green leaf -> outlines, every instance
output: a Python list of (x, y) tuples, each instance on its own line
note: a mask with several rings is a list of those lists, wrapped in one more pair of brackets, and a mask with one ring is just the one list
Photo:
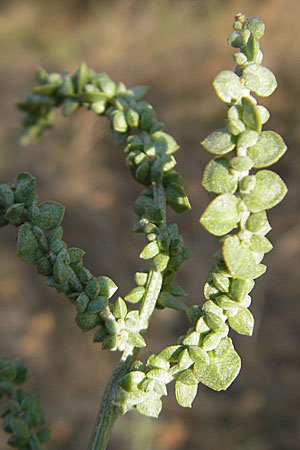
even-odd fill
[(77, 324), (82, 330), (83, 332), (87, 332), (95, 327), (100, 323), (100, 319), (98, 314), (88, 314), (84, 312), (82, 313), (79, 312), (76, 317), (75, 320)]
[(56, 83), (46, 83), (48, 84), (44, 84), (34, 87), (33, 89), (33, 93), (36, 94), (44, 96), (50, 96), (55, 93), (55, 92), (59, 87), (60, 86)]
[(263, 236), (253, 235), (250, 240), (250, 243), (249, 248), (253, 251), (257, 252), (261, 252), (266, 253), (272, 250), (273, 247), (271, 243), (267, 238)]
[(123, 111), (117, 111), (113, 116), (113, 121), (112, 123), (113, 129), (117, 132), (123, 133), (127, 131), (128, 127), (128, 124), (127, 124), (125, 115)]
[(150, 259), (157, 255), (160, 251), (160, 248), (157, 241), (153, 241), (146, 245), (140, 254), (140, 258), (145, 259)]
[(168, 292), (161, 292), (158, 298), (157, 303), (161, 306), (171, 308), (180, 311), (186, 311), (188, 308), (179, 298), (172, 295)]
[(128, 92), (132, 93), (134, 96), (135, 100), (139, 100), (149, 91), (150, 87), (145, 85), (140, 85), (129, 89)]
[(175, 384), (175, 391), (176, 399), (179, 405), (183, 407), (192, 407), (192, 404), (196, 396), (198, 387), (198, 384), (190, 385), (185, 384), (178, 380), (177, 380)]
[(173, 155), (165, 154), (160, 157), (160, 162), (163, 169), (163, 172), (167, 172), (174, 168), (177, 163)]
[(82, 312), (86, 311), (86, 310), (88, 306), (89, 301), (89, 297), (83, 292), (77, 297), (76, 302), (76, 308), (78, 312)]
[(147, 360), (147, 365), (152, 367), (153, 368), (159, 368), (168, 371), (170, 367), (170, 365), (166, 359), (161, 357), (157, 354), (152, 354), (154, 355), (150, 355)]
[(258, 139), (259, 135), (256, 131), (252, 130), (245, 130), (239, 137), (237, 142), (237, 146), (238, 148), (242, 147), (243, 148), (247, 148), (251, 146), (255, 145)]
[(233, 350), (233, 346), (232, 341), (230, 338), (226, 337), (224, 338), (223, 338), (218, 346), (213, 352), (213, 357), (219, 359), (224, 359), (228, 353), (232, 350)]
[(196, 331), (191, 331), (193, 332), (188, 333), (186, 337), (183, 339), (182, 343), (187, 346), (193, 345), (194, 346), (195, 346), (199, 345), (200, 335), (200, 333)]
[(254, 64), (249, 64), (244, 68), (243, 73), (243, 79), (244, 77), (246, 87), (257, 94), (263, 97), (267, 97), (273, 93), (277, 86), (277, 82), (274, 75), (268, 68), (264, 67)]
[(252, 17), (247, 20), (247, 26), (248, 28), (254, 36), (258, 39), (260, 38), (264, 35), (265, 27), (264, 21), (261, 18), (257, 17)]
[(234, 195), (230, 194), (224, 194), (220, 195), (211, 202), (206, 209), (200, 219), (200, 223), (211, 233), (215, 235), (220, 236), (224, 235), (228, 233), (234, 228), (236, 227), (239, 220), (239, 216), (237, 208), (238, 200)]
[(153, 258), (153, 267), (155, 271), (159, 272), (163, 272), (167, 267), (170, 258), (167, 252), (161, 252)]
[(97, 277), (100, 284), (100, 288), (99, 295), (102, 296), (106, 297), (107, 299), (111, 298), (118, 288), (116, 284), (108, 277), (104, 276)]
[(18, 255), (23, 261), (31, 263), (35, 262), (36, 251), (38, 247), (38, 244), (30, 224), (26, 223), (27, 224), (22, 225), (19, 231), (17, 245)]
[(230, 174), (229, 170), (230, 166), (230, 162), (228, 158), (224, 157), (214, 159), (209, 162), (204, 171), (203, 175), (202, 184), (205, 189), (209, 192), (217, 194), (230, 193), (235, 193), (237, 186), (237, 180)]
[(260, 232), (263, 228), (269, 227), (269, 231), (271, 228), (268, 221), (266, 212), (264, 211), (258, 211), (260, 212), (253, 213), (249, 216), (246, 222), (246, 229), (252, 232), (252, 233), (256, 233)]
[(262, 124), (261, 116), (258, 109), (257, 108), (255, 103), (251, 99), (247, 97), (243, 97), (242, 100), (242, 104), (243, 108), (242, 117), (245, 124), (250, 130), (253, 130), (259, 133), (261, 132)]
[(144, 130), (149, 130), (153, 124), (157, 121), (156, 114), (152, 106), (148, 105), (150, 106), (143, 111), (140, 123), (140, 127)]
[(147, 282), (148, 276), (148, 272), (136, 272), (134, 278), (135, 281), (137, 285), (141, 286), (145, 286)]
[(178, 356), (181, 352), (182, 350), (182, 346), (180, 345), (175, 345), (167, 347), (165, 349), (160, 352), (158, 356), (171, 362), (177, 362)]
[(15, 190), (15, 202), (20, 203), (24, 203), (27, 208), (31, 206), (35, 198), (36, 186), (36, 181), (34, 177), (30, 173), (26, 172), (23, 172), (18, 175), (16, 179)]
[(186, 385), (190, 386), (194, 385), (198, 385), (198, 381), (193, 369), (188, 369), (180, 373), (177, 379), (177, 380)]
[(154, 379), (164, 384), (166, 384), (172, 381), (172, 376), (168, 371), (160, 368), (154, 368), (147, 372), (147, 377), (151, 379)]
[(74, 112), (79, 108), (80, 104), (77, 100), (73, 99), (67, 99), (64, 103), (62, 111), (62, 115), (66, 117), (70, 115)]
[(80, 96), (85, 102), (89, 102), (91, 103), (100, 101), (101, 102), (106, 102), (107, 100), (107, 95), (102, 92), (92, 84), (87, 84), (85, 87), (85, 92)]
[(178, 185), (174, 183), (169, 183), (167, 186), (166, 193), (167, 203), (171, 206), (173, 210), (179, 213), (182, 213), (187, 211), (191, 209), (191, 206), (182, 186)]
[(217, 94), (224, 102), (229, 103), (237, 101), (241, 98), (242, 94), (242, 87), (240, 82), (240, 78), (233, 72), (225, 70), (219, 73), (213, 81), (213, 85), (215, 89)]
[(239, 184), (239, 192), (242, 194), (247, 194), (251, 192), (255, 186), (256, 184), (256, 180), (255, 175), (247, 175), (240, 179)]
[(51, 435), (51, 430), (49, 429), (43, 429), (36, 432), (37, 437), (40, 443), (44, 443), (50, 439)]
[[(234, 310), (238, 308), (238, 304), (229, 297), (226, 295), (221, 295), (216, 298), (216, 303), (222, 308), (226, 310), (228, 309), (232, 309)], [(244, 280), (239, 280), (242, 281), (246, 281)]]
[(118, 319), (125, 319), (127, 312), (127, 307), (125, 301), (120, 297), (118, 297), (113, 307), (112, 311), (114, 316)]
[(246, 246), (240, 243), (238, 236), (230, 236), (225, 239), (223, 246), (223, 256), (227, 267), (230, 272), (234, 278), (246, 279), (251, 278), (256, 278), (262, 275), (266, 270), (266, 266), (261, 264), (257, 264), (255, 254)]
[(235, 61), (237, 65), (244, 65), (247, 61), (247, 56), (242, 52), (237, 52), (233, 54), (234, 61)]
[(245, 126), (243, 122), (241, 120), (237, 119), (229, 119), (227, 120), (226, 121), (226, 127), (229, 132), (230, 133), (235, 136), (239, 135), (241, 133), (245, 130)]
[(233, 300), (238, 301), (239, 301), (245, 297), (253, 288), (255, 283), (253, 280), (249, 279), (245, 280), (239, 279), (233, 279), (231, 283), (230, 290), (230, 296)]
[(71, 247), (73, 248), (68, 248), (67, 251), (70, 258), (70, 264), (81, 262), (83, 257), (84, 256), (86, 252), (83, 250), (79, 248)]
[(243, 46), (243, 40), (240, 33), (238, 31), (234, 31), (228, 36), (227, 40), (228, 44), (235, 48), (239, 48)]
[(125, 296), (125, 300), (128, 302), (133, 303), (137, 303), (141, 301), (144, 295), (145, 291), (145, 287), (141, 286), (138, 286), (133, 289)]
[(120, 385), (125, 391), (130, 392), (137, 392), (139, 391), (138, 384), (142, 382), (145, 378), (145, 373), (140, 371), (131, 371), (123, 377), (121, 381), (120, 380)]
[(230, 161), (230, 165), (234, 170), (239, 171), (247, 171), (249, 170), (253, 167), (253, 163), (250, 157), (246, 156), (237, 156), (231, 159)]
[(127, 111), (126, 116), (126, 120), (129, 126), (133, 128), (137, 128), (139, 124), (139, 113), (133, 109), (131, 108)]
[(257, 108), (261, 118), (262, 124), (264, 124), (269, 120), (270, 116), (270, 114), (266, 107), (265, 107), (261, 105), (257, 105)]
[(258, 41), (257, 43), (257, 38), (251, 33), (245, 47), (245, 52), (248, 58), (248, 61), (251, 61), (256, 60), (257, 55), (259, 48)]
[(285, 196), (287, 192), (287, 188), (285, 184), (281, 178), (275, 173), (271, 171), (267, 170), (261, 170), (255, 174), (256, 182), (255, 187), (250, 191), (252, 192), (246, 194), (242, 194), (243, 199), (246, 205), (250, 212), (256, 212), (272, 208), (280, 202)]
[(10, 428), (12, 433), (14, 433), (8, 441), (10, 445), (18, 447), (22, 447), (28, 443), (30, 436), (30, 430), (28, 426), (26, 425), (25, 421), (19, 418), (11, 417), (9, 421), (9, 426)]
[(11, 206), (14, 202), (14, 193), (10, 186), (7, 184), (4, 184), (0, 185), (0, 204), (1, 204), (6, 207)]
[(99, 296), (95, 299), (90, 301), (88, 305), (87, 313), (89, 314), (93, 314), (98, 313), (104, 309), (107, 305), (107, 299), (104, 297)]
[(78, 92), (81, 93), (84, 87), (88, 82), (90, 78), (90, 72), (88, 67), (85, 62), (82, 62), (76, 74), (77, 82)]
[(53, 271), (52, 265), (49, 260), (45, 257), (41, 257), (38, 261), (37, 267), (38, 273), (45, 276), (52, 275)]
[(263, 131), (259, 136), (257, 141), (255, 145), (248, 148), (247, 153), (249, 157), (253, 160), (255, 168), (260, 168), (269, 166), (273, 164), (279, 160), (282, 155), (286, 152), (287, 147), (284, 142), (280, 135), (272, 131)]
[(135, 347), (139, 348), (146, 347), (146, 343), (144, 339), (141, 334), (137, 332), (135, 333), (130, 332), (128, 333), (129, 339), (129, 343)]
[(188, 349), (191, 359), (195, 362), (201, 363), (202, 362), (209, 363), (209, 358), (207, 352), (202, 349), (201, 347), (194, 345), (190, 345)]
[(233, 317), (229, 317), (228, 322), (231, 328), (238, 333), (242, 335), (245, 335), (252, 336), (253, 332), (254, 324), (254, 320), (253, 316), (249, 310), (245, 308), (240, 308), (237, 314)]
[[(190, 367), (193, 363), (193, 361), (189, 354), (188, 348), (184, 348), (178, 357), (178, 366), (180, 370), (184, 370)], [(193, 343), (192, 345), (194, 345)]]
[(102, 345), (102, 349), (105, 350), (115, 350), (117, 349), (118, 341), (118, 337), (115, 333), (115, 335), (110, 335), (110, 334), (104, 338)]
[[(211, 354), (210, 360), (210, 364), (200, 363), (195, 363), (194, 368), (195, 373), (199, 381), (210, 388), (217, 391), (226, 390), (234, 380), (237, 376), (240, 370), (241, 366), (241, 361), (239, 356), (231, 344), (231, 348), (227, 352), (224, 358), (215, 357)], [(218, 351), (216, 349), (214, 353)]]
[(203, 340), (202, 347), (203, 350), (208, 352), (209, 351), (216, 349), (224, 335), (224, 333), (211, 331), (211, 332), (206, 335)]
[(53, 266), (53, 275), (56, 281), (60, 284), (62, 284), (66, 282), (67, 280), (67, 276), (68, 272), (67, 269), (67, 265), (59, 258), (57, 258)]
[(91, 106), (91, 110), (97, 114), (100, 115), (104, 113), (106, 109), (107, 100), (103, 99), (92, 103)]
[(179, 149), (179, 146), (173, 137), (166, 133), (162, 131), (157, 131), (151, 135), (151, 139), (153, 142), (159, 154), (164, 154), (169, 155), (173, 153)]
[(99, 86), (102, 90), (102, 91), (108, 95), (108, 97), (112, 97), (115, 95), (116, 91), (116, 85), (105, 72), (97, 74), (97, 81)]
[(48, 75), (47, 71), (43, 68), (39, 66), (36, 71), (36, 80), (40, 83), (47, 81)]
[(137, 411), (141, 414), (146, 416), (151, 417), (157, 418), (159, 415), (162, 408), (162, 403), (160, 399), (157, 394), (153, 392), (151, 397), (149, 393), (146, 401), (138, 403), (136, 406)]
[(89, 281), (85, 288), (85, 291), (88, 296), (90, 299), (94, 299), (98, 294), (99, 296), (100, 288), (100, 284), (98, 279), (96, 278), (94, 278), (90, 281)]
[(12, 224), (16, 226), (18, 226), (22, 223), (22, 219), (25, 208), (25, 204), (23, 203), (15, 203), (7, 209), (4, 217)]
[(40, 213), (35, 216), (32, 220), (32, 224), (39, 227), (44, 230), (51, 230), (55, 228), (60, 225), (63, 219), (65, 210), (64, 206), (56, 202), (52, 201), (47, 201), (40, 204), (39, 207)]
[(217, 289), (218, 289), (222, 292), (228, 292), (230, 283), (230, 279), (225, 274), (221, 273), (214, 272), (212, 275), (213, 282)]
[(229, 152), (234, 149), (235, 145), (235, 140), (233, 136), (224, 128), (214, 131), (207, 136), (201, 143), (204, 148), (211, 153), (220, 155), (225, 154)]
[(100, 325), (100, 326), (97, 330), (94, 335), (93, 342), (97, 343), (102, 342), (109, 336), (109, 334), (104, 325)]

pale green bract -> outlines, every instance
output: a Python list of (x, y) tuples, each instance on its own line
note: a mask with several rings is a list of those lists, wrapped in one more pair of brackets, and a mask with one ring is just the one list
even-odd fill
[(232, 136), (228, 131), (229, 130), (225, 129), (220, 129), (213, 132), (202, 142), (203, 147), (208, 151), (214, 154), (225, 154), (231, 151), (235, 147), (235, 142)]
[(249, 64), (244, 68), (243, 73), (243, 79), (244, 77), (246, 87), (260, 96), (266, 97), (272, 94), (277, 87), (277, 83), (276, 79), (274, 75), (268, 68), (264, 67), (254, 64)]
[(277, 162), (286, 151), (287, 147), (280, 135), (272, 131), (263, 131), (258, 137), (257, 142), (252, 146), (248, 147), (247, 155), (252, 159), (254, 168), (258, 168), (267, 167)]
[[(266, 271), (266, 266), (261, 262), (265, 254), (272, 249), (272, 243), (264, 236), (271, 230), (266, 211), (279, 203), (286, 196), (287, 189), (280, 176), (269, 170), (251, 171), (255, 169), (267, 167), (279, 160), (286, 150), (286, 146), (282, 138), (274, 131), (262, 131), (262, 125), (268, 121), (270, 115), (266, 108), (258, 104), (251, 92), (264, 97), (272, 94), (277, 85), (276, 78), (270, 70), (261, 66), (262, 54), (259, 48), (258, 39), (263, 35), (265, 26), (262, 20), (256, 17), (248, 19), (242, 14), (236, 14), (233, 32), (228, 36), (228, 44), (240, 50), (233, 56), (237, 65), (234, 73), (229, 71), (222, 71), (215, 79), (213, 83), (217, 94), (228, 107), (226, 129), (212, 131), (202, 143), (203, 147), (211, 153), (222, 155), (232, 152), (232, 157), (228, 156), (213, 159), (205, 168), (202, 183), (207, 191), (217, 195), (204, 211), (200, 219), (201, 224), (211, 233), (222, 237), (221, 242), (222, 248), (216, 255), (216, 261), (209, 273), (204, 289), (205, 302), (194, 329), (203, 334), (200, 346), (209, 356), (209, 362), (196, 362), (193, 369), (198, 380), (216, 390), (225, 389), (238, 374), (240, 362), (231, 341), (226, 337), (230, 328), (239, 334), (252, 336), (254, 326), (254, 319), (249, 309), (251, 298), (249, 294), (254, 286), (254, 280)], [(218, 351), (225, 346), (227, 350), (223, 353)], [(196, 314), (196, 306), (189, 314)]]
[(236, 101), (240, 99), (242, 95), (242, 86), (239, 77), (234, 73), (230, 71), (223, 71), (219, 74), (218, 74), (213, 83), (213, 85), (218, 95), (224, 102), (229, 103)]
[(237, 208), (238, 200), (235, 195), (229, 194), (224, 194), (219, 196), (213, 201), (210, 204), (204, 212), (200, 220), (203, 226), (211, 233), (218, 236), (221, 236), (230, 232), (237, 225), (239, 218), (238, 210)]

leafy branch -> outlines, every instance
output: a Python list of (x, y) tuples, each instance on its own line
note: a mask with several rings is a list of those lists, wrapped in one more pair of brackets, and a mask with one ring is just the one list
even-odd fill
[[(65, 295), (77, 307), (76, 323), (84, 332), (96, 328), (93, 342), (102, 342), (102, 348), (121, 351), (122, 355), (107, 385), (89, 445), (89, 450), (102, 450), (106, 448), (112, 426), (118, 415), (134, 409), (147, 416), (158, 417), (162, 407), (161, 397), (167, 394), (167, 384), (174, 380), (177, 402), (184, 407), (191, 407), (200, 382), (217, 391), (227, 389), (240, 372), (240, 359), (228, 335), (230, 328), (239, 333), (249, 335), (253, 333), (254, 319), (249, 309), (254, 280), (265, 272), (266, 266), (261, 264), (264, 254), (272, 249), (272, 245), (265, 236), (271, 229), (265, 212), (283, 200), (287, 190), (279, 175), (269, 170), (249, 171), (267, 167), (276, 162), (287, 149), (280, 135), (272, 131), (261, 131), (269, 116), (267, 109), (258, 104), (254, 95), (268, 96), (275, 90), (277, 83), (271, 71), (261, 65), (262, 55), (258, 41), (264, 33), (264, 22), (256, 17), (248, 19), (239, 13), (234, 20), (234, 31), (228, 38), (229, 45), (240, 50), (233, 55), (237, 65), (234, 71), (222, 71), (213, 82), (217, 95), (228, 106), (226, 127), (211, 133), (202, 143), (205, 149), (218, 156), (205, 167), (202, 183), (205, 189), (215, 196), (199, 220), (212, 235), (221, 236), (221, 248), (209, 273), (204, 289), (205, 303), (188, 307), (181, 299), (185, 294), (182, 288), (174, 284), (176, 273), (189, 254), (175, 224), (167, 225), (167, 205), (180, 213), (191, 209), (183, 187), (183, 179), (175, 169), (176, 161), (173, 154), (179, 148), (175, 140), (164, 131), (164, 125), (158, 121), (153, 106), (141, 99), (149, 88), (140, 86), (129, 89), (121, 82), (116, 84), (104, 73), (97, 73), (83, 63), (74, 75), (49, 73), (40, 68), (37, 73), (38, 85), (19, 107), (24, 112), (23, 127), (25, 131), (22, 142), (27, 143), (41, 136), (44, 130), (52, 126), (55, 108), (62, 107), (62, 115), (67, 116), (83, 106), (100, 116), (106, 116), (110, 121), (113, 140), (118, 145), (124, 144), (127, 165), (134, 179), (145, 187), (133, 206), (138, 217), (134, 231), (144, 233), (147, 243), (139, 257), (153, 260), (149, 270), (135, 273), (135, 287), (123, 298), (111, 299), (117, 289), (115, 283), (106, 276), (95, 277), (83, 265), (84, 251), (78, 248), (68, 248), (62, 237), (63, 206), (56, 202), (48, 201), (38, 204), (35, 178), (26, 171), (18, 175), (14, 184), (0, 185), (0, 224), (20, 227), (18, 234), (18, 255), (22, 260), (36, 265), (39, 273), (47, 277), (46, 283)], [(191, 326), (177, 343), (149, 357), (146, 364), (137, 360), (139, 348), (146, 346), (144, 337), (155, 307), (162, 308), (169, 307), (186, 313)], [(130, 304), (140, 304), (140, 309), (127, 309)], [(232, 152), (233, 157), (224, 156)]]

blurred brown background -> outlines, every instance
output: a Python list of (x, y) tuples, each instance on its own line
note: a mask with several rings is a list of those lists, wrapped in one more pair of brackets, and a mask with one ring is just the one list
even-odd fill
[[(83, 110), (67, 120), (62, 120), (58, 111), (55, 129), (39, 143), (22, 148), (18, 144), (20, 115), (14, 105), (33, 87), (36, 66), (40, 65), (51, 71), (75, 71), (82, 60), (98, 71), (105, 71), (116, 81), (122, 80), (128, 85), (147, 84), (153, 87), (146, 98), (155, 106), (159, 118), (167, 124), (166, 130), (176, 138), (182, 149), (176, 155), (179, 170), (186, 180), (185, 186), (193, 207), (192, 212), (180, 216), (170, 213), (170, 221), (177, 221), (186, 243), (192, 249), (191, 258), (182, 268), (178, 281), (189, 293), (188, 304), (202, 303), (202, 286), (218, 243), (198, 224), (198, 218), (210, 198), (201, 186), (201, 174), (210, 157), (198, 144), (210, 131), (224, 125), (225, 107), (217, 98), (211, 84), (217, 73), (224, 69), (233, 69), (232, 50), (226, 43), (235, 12), (241, 11), (250, 16), (262, 16), (267, 26), (265, 37), (261, 41), (265, 64), (275, 72), (279, 87), (272, 97), (261, 102), (271, 110), (271, 120), (265, 127), (282, 133), (289, 146), (289, 151), (275, 167), (289, 185), (289, 194), (282, 204), (269, 213), (273, 230), (269, 235), (276, 248), (266, 257), (269, 272), (257, 282), (253, 295), (252, 310), (257, 320), (253, 338), (233, 336), (243, 362), (241, 374), (227, 392), (216, 393), (201, 385), (192, 410), (182, 409), (176, 403), (171, 385), (159, 421), (131, 413), (117, 420), (109, 450), (295, 450), (300, 448), (299, 378), (299, 260), (300, 248), (299, 231), (300, 109), (299, 0), (172, 0), (20, 0), (0, 1), (0, 99), (0, 183), (12, 181), (20, 170), (29, 170), (37, 177), (40, 202), (50, 198), (65, 204), (64, 237), (69, 246), (79, 246), (87, 251), (85, 263), (95, 274), (111, 276), (120, 287), (119, 294), (124, 295), (133, 285), (133, 275), (140, 265), (138, 254), (144, 243), (144, 238), (129, 232), (136, 218), (131, 207), (141, 188), (129, 177), (122, 152), (113, 146), (107, 121)], [(62, 296), (47, 288), (35, 269), (16, 258), (15, 229), (3, 228), (0, 235), (0, 352), (12, 356), (22, 354), (31, 374), (30, 388), (40, 394), (54, 436), (46, 447), (50, 450), (85, 450), (104, 386), (118, 355), (102, 351), (98, 345), (92, 343), (92, 333), (82, 334), (74, 322), (74, 307)], [(188, 325), (179, 313), (165, 310), (155, 313), (147, 338), (149, 346), (142, 356), (172, 344)], [(0, 448), (6, 448), (6, 438), (0, 431)]]

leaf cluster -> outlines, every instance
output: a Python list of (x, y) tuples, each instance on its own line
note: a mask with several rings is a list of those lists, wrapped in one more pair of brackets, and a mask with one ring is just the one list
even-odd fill
[[(110, 401), (120, 414), (134, 408), (144, 415), (157, 417), (162, 407), (161, 397), (167, 394), (167, 384), (175, 380), (175, 392), (178, 403), (189, 408), (196, 396), (199, 382), (217, 391), (227, 389), (239, 373), (241, 361), (228, 335), (230, 328), (243, 335), (253, 335), (254, 319), (249, 309), (254, 280), (265, 272), (266, 266), (260, 262), (273, 246), (265, 236), (271, 229), (266, 212), (282, 200), (288, 190), (279, 175), (265, 168), (279, 160), (286, 150), (286, 144), (276, 132), (262, 129), (270, 115), (265, 107), (258, 104), (254, 95), (269, 96), (276, 87), (276, 79), (270, 70), (262, 66), (262, 54), (258, 42), (264, 31), (264, 22), (256, 17), (248, 19), (243, 14), (237, 14), (228, 43), (239, 50), (234, 56), (237, 65), (234, 71), (222, 71), (215, 79), (213, 84), (218, 95), (228, 108), (225, 127), (212, 132), (202, 143), (204, 149), (217, 156), (205, 167), (202, 184), (214, 197), (202, 215), (200, 222), (210, 233), (221, 237), (221, 249), (217, 254), (204, 287), (204, 304), (188, 307), (181, 299), (187, 294), (173, 281), (181, 265), (190, 256), (176, 225), (167, 223), (167, 206), (180, 213), (190, 210), (190, 204), (184, 190), (182, 177), (174, 168), (176, 164), (174, 153), (179, 147), (173, 137), (166, 133), (153, 108), (148, 102), (140, 100), (149, 88), (141, 86), (128, 89), (123, 83), (115, 83), (104, 73), (96, 73), (83, 62), (74, 75), (51, 73), (39, 68), (37, 73), (38, 85), (19, 107), (24, 113), (23, 126), (25, 133), (22, 140), (26, 143), (39, 137), (45, 129), (51, 127), (55, 108), (62, 107), (62, 114), (67, 117), (82, 106), (109, 119), (113, 139), (118, 145), (123, 144), (128, 169), (135, 180), (144, 186), (134, 206), (137, 218), (133, 231), (144, 233), (147, 242), (139, 257), (151, 261), (151, 268), (135, 273), (135, 286), (126, 296), (112, 299), (118, 286), (107, 276), (94, 276), (83, 264), (84, 251), (78, 248), (68, 248), (63, 239), (62, 222), (65, 208), (57, 202), (49, 201), (38, 204), (35, 178), (26, 171), (18, 175), (14, 184), (1, 184), (0, 189), (0, 226), (9, 224), (19, 227), (17, 248), (19, 257), (26, 262), (36, 265), (38, 272), (47, 278), (46, 283), (67, 296), (76, 308), (76, 323), (84, 332), (96, 328), (94, 342), (102, 342), (102, 349), (123, 351), (122, 362), (130, 356), (132, 361), (128, 370), (117, 380)], [(144, 336), (154, 308), (168, 307), (185, 313), (191, 326), (175, 344), (149, 357), (146, 363), (136, 360), (138, 349), (147, 345)], [(139, 309), (131, 309), (131, 304), (139, 304)]]
[(40, 444), (45, 443), (50, 437), (50, 430), (45, 428), (40, 428), (45, 422), (44, 415), (38, 396), (30, 393), (26, 390), (20, 387), (28, 378), (27, 371), (20, 359), (10, 360), (4, 357), (0, 357), (0, 399), (5, 396), (8, 400), (7, 405), (0, 413), (3, 420), (3, 427), (5, 431), (11, 435), (8, 439), (8, 445), (21, 450), (41, 450)]

